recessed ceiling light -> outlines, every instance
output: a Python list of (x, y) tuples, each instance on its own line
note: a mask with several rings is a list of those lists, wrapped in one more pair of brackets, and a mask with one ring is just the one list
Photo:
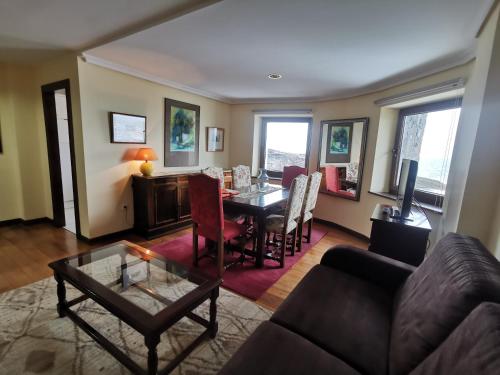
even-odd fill
[(277, 80), (282, 78), (282, 75), (278, 73), (272, 73), (267, 76), (268, 78), (273, 80)]

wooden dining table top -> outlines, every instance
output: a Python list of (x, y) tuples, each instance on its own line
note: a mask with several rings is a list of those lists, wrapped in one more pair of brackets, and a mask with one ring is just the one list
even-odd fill
[(238, 194), (232, 195), (223, 199), (224, 206), (250, 206), (255, 209), (266, 209), (287, 200), (289, 195), (289, 190), (280, 185), (268, 184), (254, 184), (249, 187), (238, 189), (232, 189), (238, 192)]

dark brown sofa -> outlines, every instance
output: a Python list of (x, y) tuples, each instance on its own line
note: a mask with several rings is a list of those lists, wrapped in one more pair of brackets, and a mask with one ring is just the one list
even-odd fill
[(268, 321), (259, 326), (219, 373), (224, 374), (415, 374), (500, 374), (500, 304), (500, 264), (477, 239), (457, 234), (448, 234), (437, 245), (429, 257), (418, 268), (366, 251), (342, 245), (331, 249), (323, 257), (320, 265), (315, 266), (304, 278)]

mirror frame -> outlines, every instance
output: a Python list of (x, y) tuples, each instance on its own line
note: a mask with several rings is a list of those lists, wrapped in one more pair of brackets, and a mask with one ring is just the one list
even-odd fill
[[(347, 119), (325, 120), (320, 121), (320, 130), (319, 141), (318, 156), (317, 171), (321, 171), (321, 150), (323, 139), (323, 125), (337, 124), (349, 122), (353, 123), (359, 122), (363, 122), (363, 132), (361, 142), (360, 156), (360, 160), (358, 166), (358, 180), (356, 192), (356, 195), (351, 197), (331, 191), (329, 191), (324, 188), (320, 188), (319, 192), (321, 193), (339, 197), (350, 200), (356, 201), (360, 201), (365, 157), (366, 157), (366, 150), (368, 134), (369, 121), (369, 117), (363, 117), (359, 118)], [(323, 184), (320, 186), (324, 186)]]

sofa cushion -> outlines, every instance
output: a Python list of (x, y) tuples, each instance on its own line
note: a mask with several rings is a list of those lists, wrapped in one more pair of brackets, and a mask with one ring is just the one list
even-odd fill
[(224, 367), (219, 374), (255, 375), (262, 374), (270, 375), (275, 374), (285, 374), (289, 375), (300, 374), (322, 374), (353, 375), (360, 374), (339, 359), (298, 335), (280, 326), (268, 321), (261, 324)]
[(500, 373), (500, 305), (492, 303), (482, 303), (464, 320), (442, 344), (413, 371), (410, 375), (441, 374), (474, 374), (491, 375)]
[(500, 301), (500, 264), (478, 240), (464, 235), (448, 234), (437, 245), (429, 257), (413, 272), (402, 286), (395, 299), (394, 315), (391, 333), (390, 361), (390, 374), (396, 375), (409, 373), (413, 369), (438, 347), (471, 311), (483, 301)]
[(330, 353), (341, 359), (360, 372), (372, 374), (385, 374), (387, 370), (387, 363), (391, 312), (393, 299), (390, 293), (377, 285), (324, 265), (317, 265), (310, 271), (282, 304), (271, 318), (272, 321), (285, 327), (305, 337)]

